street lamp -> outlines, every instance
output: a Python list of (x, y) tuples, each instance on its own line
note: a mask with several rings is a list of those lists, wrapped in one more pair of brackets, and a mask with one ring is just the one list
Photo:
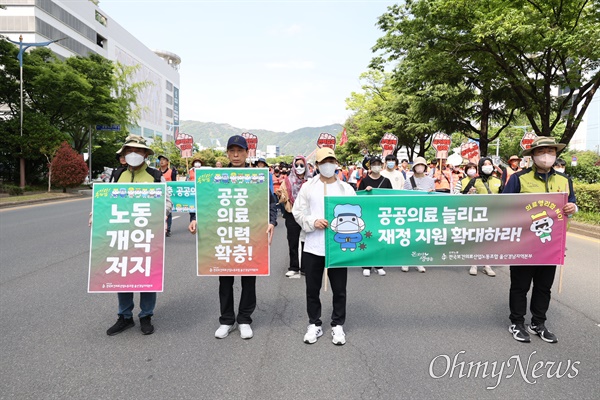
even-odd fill
[[(19, 60), (20, 70), (20, 131), (21, 141), (22, 143), (23, 129), (23, 53), (30, 47), (43, 47), (59, 41), (65, 39), (63, 38), (46, 42), (27, 43), (23, 43), (23, 37), (21, 34), (18, 42), (7, 39), (11, 43), (19, 45), (19, 52), (17, 58)], [(25, 187), (25, 159), (21, 153), (20, 164), (20, 187), (23, 188)]]

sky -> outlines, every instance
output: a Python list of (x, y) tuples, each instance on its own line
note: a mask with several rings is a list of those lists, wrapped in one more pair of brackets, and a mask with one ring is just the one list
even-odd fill
[(181, 56), (180, 77), (180, 120), (225, 123), (244, 129), (265, 129), (278, 132), (288, 132), (305, 127), (317, 127), (337, 123), (342, 124), (351, 113), (346, 107), (345, 101), (353, 91), (360, 91), (360, 74), (366, 71), (373, 54), (371, 49), (383, 34), (376, 26), (378, 18), (387, 11), (387, 7), (398, 2), (371, 0), (354, 1), (264, 0), (213, 1), (191, 0), (186, 1), (170, 0), (100, 0), (99, 6), (108, 16), (126, 29), (149, 48), (169, 51)]

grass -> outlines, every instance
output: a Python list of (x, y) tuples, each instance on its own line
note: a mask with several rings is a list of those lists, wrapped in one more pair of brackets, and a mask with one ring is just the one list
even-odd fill
[(578, 222), (593, 225), (600, 226), (600, 213), (592, 212), (578, 211), (580, 212), (575, 213), (573, 217), (574, 220)]
[(0, 205), (5, 204), (14, 204), (25, 203), (35, 201), (73, 197), (73, 193), (62, 193), (62, 190), (54, 192), (46, 192), (27, 194), (15, 196), (4, 196), (0, 197)]

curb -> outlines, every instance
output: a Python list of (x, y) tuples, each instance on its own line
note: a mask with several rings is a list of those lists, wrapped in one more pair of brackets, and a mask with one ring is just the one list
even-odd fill
[(600, 226), (594, 225), (585, 224), (578, 222), (571, 221), (569, 223), (568, 232), (577, 234), (598, 239), (600, 239)]
[[(74, 193), (67, 196), (43, 199), (33, 200), (20, 201), (12, 202), (0, 203), (0, 208), (9, 208), (27, 205), (44, 203), (61, 201), (70, 199), (88, 197), (92, 196), (90, 190), (90, 194), (78, 193)], [(84, 192), (83, 190), (78, 192)]]

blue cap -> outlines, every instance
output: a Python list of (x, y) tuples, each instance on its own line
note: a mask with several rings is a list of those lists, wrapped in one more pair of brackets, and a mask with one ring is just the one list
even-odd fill
[(237, 146), (242, 148), (246, 150), (248, 150), (248, 145), (246, 140), (243, 136), (239, 135), (235, 135), (235, 136), (230, 137), (227, 144), (227, 149), (228, 149), (232, 146)]

